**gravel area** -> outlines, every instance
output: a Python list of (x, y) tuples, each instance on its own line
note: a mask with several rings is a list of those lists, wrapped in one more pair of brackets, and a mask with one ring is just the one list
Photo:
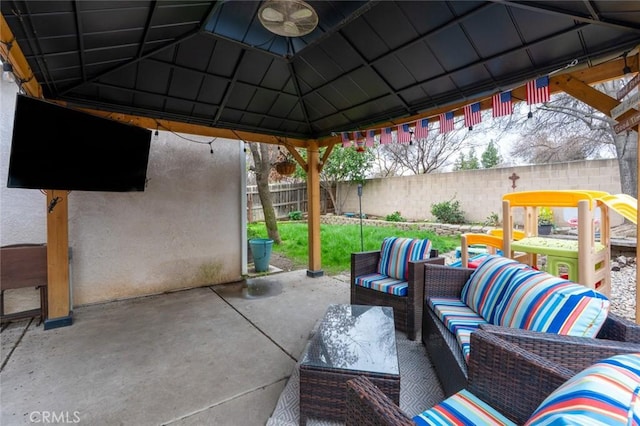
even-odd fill
[(612, 261), (612, 267), (611, 278), (612, 284), (611, 299), (612, 303), (611, 307), (611, 311), (632, 321), (635, 321), (636, 297), (636, 268), (637, 266), (635, 258), (628, 258), (621, 256)]

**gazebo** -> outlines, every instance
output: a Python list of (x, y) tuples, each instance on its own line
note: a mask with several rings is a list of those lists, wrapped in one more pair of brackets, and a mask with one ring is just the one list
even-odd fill
[[(146, 128), (280, 145), (286, 148), (307, 173), (309, 212), (309, 255), (307, 275), (322, 275), (320, 242), (319, 172), (335, 145), (341, 143), (344, 134), (417, 126), (424, 118), (436, 123), (444, 117), (462, 115), (465, 106), (473, 105), (477, 110), (495, 108), (492, 97), (508, 92), (512, 102), (527, 100), (527, 83), (540, 81), (549, 93), (565, 92), (609, 116), (616, 106), (624, 111), (616, 117), (620, 131), (637, 130), (640, 116), (634, 107), (594, 89), (594, 83), (639, 73), (640, 5), (635, 1), (586, 0), (561, 2), (530, 1), (329, 1), (273, 0), (257, 1), (5, 1), (0, 4), (2, 13), (0, 53), (6, 72), (12, 72), (24, 94)], [(47, 216), (49, 257), (49, 318), (63, 325), (70, 310), (66, 208), (57, 208)], [(48, 190), (47, 204), (60, 195), (59, 191)], [(305, 160), (296, 149), (307, 150)]]

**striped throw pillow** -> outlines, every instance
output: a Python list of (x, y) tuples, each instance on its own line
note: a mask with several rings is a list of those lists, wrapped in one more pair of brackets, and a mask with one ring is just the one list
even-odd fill
[(380, 274), (384, 275), (404, 281), (408, 280), (408, 267), (409, 261), (414, 261), (428, 258), (431, 250), (431, 242), (427, 239), (416, 239), (396, 237), (387, 237), (382, 242), (380, 258), (377, 271)]
[(523, 269), (528, 269), (528, 266), (511, 259), (496, 255), (488, 255), (485, 259), (474, 271), (463, 288), (461, 294), (461, 300), (468, 306), (489, 322), (493, 323), (493, 318), (495, 310), (502, 300), (504, 296), (504, 291), (512, 276), (517, 272)]
[(530, 269), (523, 269), (513, 275), (507, 287), (500, 305), (496, 308), (496, 313), (493, 324), (536, 331), (586, 337), (595, 337), (604, 323), (608, 314), (610, 303), (608, 299), (600, 293), (584, 286), (543, 272)]
[(554, 425), (600, 425), (604, 426), (621, 425), (640, 425), (640, 353), (613, 356), (601, 361), (587, 368), (570, 379), (549, 395), (534, 412), (525, 425), (529, 426)]

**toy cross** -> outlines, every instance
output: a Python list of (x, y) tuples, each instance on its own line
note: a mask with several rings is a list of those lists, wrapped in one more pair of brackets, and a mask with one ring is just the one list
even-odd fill
[(515, 189), (516, 187), (516, 180), (520, 178), (519, 176), (515, 174), (515, 171), (508, 179), (512, 180), (512, 188)]

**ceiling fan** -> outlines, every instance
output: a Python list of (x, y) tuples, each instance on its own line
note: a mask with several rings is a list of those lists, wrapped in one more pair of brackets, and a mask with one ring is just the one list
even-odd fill
[(308, 34), (314, 30), (318, 23), (318, 16), (314, 9), (308, 4), (301, 0), (266, 0), (260, 8), (258, 14), (259, 20), (266, 29), (278, 35), (289, 37), (299, 37)]

